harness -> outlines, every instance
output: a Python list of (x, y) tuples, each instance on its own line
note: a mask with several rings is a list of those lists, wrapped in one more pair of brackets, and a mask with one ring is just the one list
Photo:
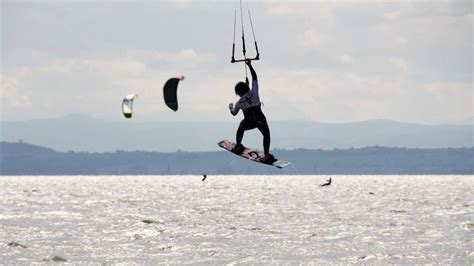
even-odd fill
[(256, 106), (250, 107), (244, 110), (242, 110), (244, 114), (244, 118), (252, 122), (254, 122), (260, 125), (264, 125), (266, 123), (263, 121), (261, 121), (261, 118), (264, 118), (264, 115), (261, 109), (261, 105)]

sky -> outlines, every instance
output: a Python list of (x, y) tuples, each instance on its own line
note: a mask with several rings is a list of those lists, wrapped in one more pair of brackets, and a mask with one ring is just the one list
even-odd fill
[[(138, 121), (232, 121), (242, 118), (229, 115), (228, 104), (237, 100), (233, 88), (236, 82), (245, 78), (244, 64), (230, 64), (233, 35), (235, 1), (19, 1), (1, 0), (1, 121), (12, 121), (59, 117), (71, 114), (84, 114), (107, 120), (122, 120), (121, 101), (126, 94), (139, 94), (134, 106), (134, 119)], [(249, 7), (262, 60), (253, 63), (258, 75), (263, 110), (269, 120), (307, 120), (337, 123), (382, 119), (419, 123), (453, 123), (473, 117), (473, 5), (471, 1), (394, 1), (360, 0), (353, 1), (243, 1), (244, 22), (248, 56), (256, 55), (247, 12)], [(179, 75), (185, 76), (178, 89), (179, 112), (170, 111), (163, 103), (162, 88), (167, 79)], [(236, 57), (241, 57), (240, 20), (238, 16), (236, 37)]]

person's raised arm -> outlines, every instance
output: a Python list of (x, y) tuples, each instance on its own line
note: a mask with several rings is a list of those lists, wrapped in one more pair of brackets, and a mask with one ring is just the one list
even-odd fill
[(247, 60), (246, 63), (250, 70), (252, 77), (252, 92), (258, 96), (259, 96), (259, 88), (257, 79), (257, 75), (251, 64), (251, 61), (249, 60)]
[(256, 81), (257, 79), (257, 75), (251, 64), (251, 61), (249, 60), (247, 60), (245, 61), (250, 70), (251, 74), (253, 80)]

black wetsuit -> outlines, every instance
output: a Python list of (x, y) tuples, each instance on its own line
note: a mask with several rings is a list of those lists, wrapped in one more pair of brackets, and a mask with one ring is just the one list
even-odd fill
[(250, 71), (252, 75), (252, 89), (243, 95), (241, 97), (234, 107), (230, 110), (233, 115), (236, 115), (241, 108), (244, 114), (244, 118), (241, 122), (237, 131), (236, 136), (236, 140), (237, 144), (241, 144), (243, 137), (245, 131), (257, 128), (259, 129), (263, 136), (263, 145), (265, 154), (269, 154), (270, 142), (270, 131), (267, 122), (266, 118), (261, 109), (261, 103), (259, 97), (259, 88), (256, 74), (252, 66), (249, 64)]
[(241, 144), (242, 138), (243, 140), (244, 131), (253, 129), (257, 128), (262, 133), (263, 137), (263, 141), (264, 153), (267, 154), (269, 153), (270, 143), (271, 139), (270, 136), (270, 132), (265, 115), (263, 113), (260, 106), (256, 106), (248, 109), (244, 110), (244, 119), (240, 123), (239, 127), (236, 134), (236, 140), (238, 144)]

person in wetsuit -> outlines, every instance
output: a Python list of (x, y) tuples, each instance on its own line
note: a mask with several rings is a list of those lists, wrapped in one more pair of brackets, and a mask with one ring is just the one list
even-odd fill
[(331, 185), (332, 181), (331, 176), (326, 182), (326, 183), (319, 185), (322, 187)]
[(261, 109), (261, 104), (259, 96), (259, 87), (256, 73), (251, 64), (251, 60), (247, 60), (246, 63), (250, 70), (252, 78), (252, 88), (251, 91), (247, 83), (240, 81), (235, 86), (235, 93), (241, 98), (234, 104), (230, 102), (229, 107), (231, 114), (235, 116), (241, 108), (244, 115), (244, 119), (240, 123), (239, 127), (236, 134), (236, 145), (232, 150), (234, 153), (241, 154), (245, 148), (242, 144), (243, 135), (245, 131), (257, 128), (263, 134), (263, 145), (265, 157), (261, 159), (262, 162), (272, 164), (276, 159), (269, 153), (270, 143), (270, 132), (266, 118)]

